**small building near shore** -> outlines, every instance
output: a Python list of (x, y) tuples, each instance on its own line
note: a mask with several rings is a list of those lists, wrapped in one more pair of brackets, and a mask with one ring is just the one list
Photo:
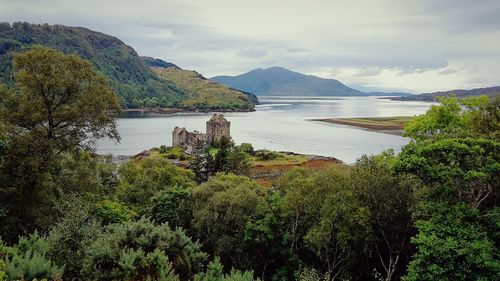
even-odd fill
[(197, 141), (202, 141), (206, 145), (219, 139), (224, 136), (231, 139), (230, 132), (230, 122), (226, 120), (223, 114), (214, 114), (211, 119), (206, 122), (206, 133), (201, 133), (197, 131), (190, 132), (186, 130), (186, 128), (175, 127), (172, 133), (172, 147), (181, 146), (186, 147), (186, 152), (191, 153), (194, 146)]

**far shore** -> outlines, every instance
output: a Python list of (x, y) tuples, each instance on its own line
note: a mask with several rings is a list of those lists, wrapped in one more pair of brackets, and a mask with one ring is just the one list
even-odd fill
[(310, 121), (317, 121), (330, 123), (351, 126), (360, 128), (365, 130), (395, 135), (402, 136), (404, 128), (414, 117), (412, 116), (396, 116), (394, 117), (371, 117), (349, 118), (337, 118), (315, 119), (310, 119)]
[(133, 113), (146, 113), (165, 114), (186, 113), (195, 112), (199, 113), (218, 112), (252, 112), (256, 110), (254, 109), (250, 110), (234, 109), (194, 109), (172, 108), (128, 108), (126, 109), (122, 109), (122, 114)]

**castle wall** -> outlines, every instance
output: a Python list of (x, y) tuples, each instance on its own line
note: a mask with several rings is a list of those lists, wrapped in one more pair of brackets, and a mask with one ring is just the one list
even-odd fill
[(175, 127), (172, 133), (172, 147), (180, 146), (184, 146), (188, 153), (192, 152), (194, 146), (197, 140), (200, 140), (207, 144), (210, 142), (220, 139), (223, 136), (230, 138), (230, 123), (224, 118), (222, 114), (215, 114), (206, 124), (206, 134), (200, 133), (196, 131), (192, 132), (189, 132), (184, 128)]
[(223, 136), (225, 136), (230, 139), (230, 122), (228, 122), (224, 120), (225, 121), (208, 121), (206, 125), (206, 131), (210, 141), (214, 141), (219, 139)]

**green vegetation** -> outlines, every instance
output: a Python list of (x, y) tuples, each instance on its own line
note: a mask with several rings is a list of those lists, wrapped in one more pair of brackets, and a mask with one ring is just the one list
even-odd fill
[[(498, 140), (499, 98), (444, 99), (425, 114), (412, 120), (406, 128), (406, 134), (413, 139), (397, 156), (390, 150), (379, 155), (361, 156), (354, 165), (321, 169), (296, 168), (283, 175), (267, 189), (245, 175), (250, 162), (301, 161), (300, 155), (255, 150), (248, 144), (236, 146), (228, 138), (222, 138), (207, 148), (197, 142), (189, 169), (176, 166), (167, 158), (184, 155), (182, 150), (163, 147), (146, 156), (115, 165), (90, 153), (88, 142), (104, 136), (117, 138), (114, 120), (107, 115), (115, 112), (117, 102), (110, 89), (88, 64), (76, 57), (39, 47), (14, 59), (17, 88), (10, 90), (2, 88), (0, 106), (1, 125), (0, 184), (0, 280), (178, 280), (182, 281), (321, 280), (500, 280), (499, 236), (500, 146)], [(73, 77), (85, 77), (83, 84)]]
[(14, 55), (36, 45), (42, 45), (56, 49), (68, 54), (75, 54), (84, 59), (89, 60), (98, 71), (105, 75), (112, 87), (120, 97), (122, 106), (131, 108), (144, 107), (176, 107), (182, 99), (184, 94), (171, 82), (159, 79), (142, 61), (133, 48), (125, 44), (117, 38), (84, 28), (78, 27), (70, 27), (59, 25), (40, 25), (16, 22), (11, 26), (7, 23), (1, 23), (0, 28), (0, 37), (5, 38), (0, 44), (0, 81), (12, 85), (12, 70), (10, 66)]
[(153, 70), (159, 77), (173, 82), (186, 93), (186, 97), (182, 102), (183, 107), (191, 110), (198, 109), (204, 110), (208, 109), (215, 110), (239, 110), (252, 111), (256, 102), (244, 93), (227, 87), (221, 84), (208, 80), (200, 74), (194, 71), (183, 70), (175, 67), (162, 68), (164, 67), (154, 67)]
[(437, 92), (429, 93), (424, 93), (416, 95), (409, 95), (400, 97), (390, 98), (394, 100), (419, 101), (430, 101), (430, 102), (434, 101), (439, 97), (450, 97), (455, 96), (458, 98), (464, 98), (478, 96), (488, 96), (492, 98), (496, 96), (500, 95), (500, 86), (493, 86), (495, 87), (478, 88), (467, 90), (454, 90)]
[(125, 44), (117, 38), (81, 27), (71, 27), (60, 25), (41, 25), (17, 22), (11, 25), (7, 23), (0, 23), (0, 82), (14, 87), (12, 62), (15, 55), (39, 45), (50, 47), (68, 54), (74, 54), (91, 62), (98, 72), (104, 75), (114, 91), (118, 94), (121, 106), (125, 108), (178, 108), (188, 110), (236, 110), (251, 111), (257, 101), (255, 96), (230, 89), (217, 83), (208, 81), (198, 74), (176, 68), (176, 72), (171, 75), (157, 75), (148, 65), (153, 65), (162, 67), (175, 65), (151, 58), (140, 57), (133, 48)]

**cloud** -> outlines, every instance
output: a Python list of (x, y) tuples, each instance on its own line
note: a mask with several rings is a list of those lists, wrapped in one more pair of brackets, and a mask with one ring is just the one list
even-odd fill
[(82, 26), (118, 37), (136, 49), (139, 54), (157, 57), (173, 62), (186, 69), (195, 69), (208, 77), (223, 74), (235, 75), (259, 67), (283, 66), (301, 72), (339, 79), (344, 82), (363, 86), (388, 88), (407, 89), (416, 91), (448, 88), (498, 85), (500, 74), (500, 1), (492, 0), (470, 1), (466, 0), (414, 1), (383, 0), (375, 1), (359, 1), (317, 0), (313, 1), (285, 0), (268, 1), (264, 0), (245, 1), (225, 0), (200, 1), (192, 0), (177, 1), (163, 0), (120, 1), (116, 0), (100, 1), (48, 0), (44, 1), (26, 0), (0, 0), (0, 19), (7, 21), (21, 21)]

